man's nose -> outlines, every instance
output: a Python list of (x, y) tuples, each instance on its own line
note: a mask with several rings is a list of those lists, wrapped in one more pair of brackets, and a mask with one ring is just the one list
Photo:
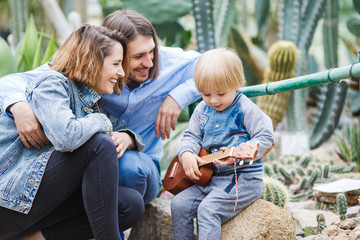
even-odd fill
[(143, 66), (149, 68), (153, 67), (153, 58), (151, 54), (147, 54), (144, 58), (143, 62)]

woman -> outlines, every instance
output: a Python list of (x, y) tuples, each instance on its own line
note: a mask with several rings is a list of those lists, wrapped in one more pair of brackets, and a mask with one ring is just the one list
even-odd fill
[[(84, 207), (93, 235), (97, 240), (106, 239), (120, 239), (118, 216), (118, 168), (117, 152), (114, 142), (109, 136), (112, 132), (112, 125), (108, 118), (100, 112), (97, 102), (100, 98), (100, 94), (120, 93), (125, 80), (125, 74), (123, 66), (126, 49), (125, 40), (121, 33), (97, 26), (83, 25), (66, 40), (57, 52), (53, 61), (49, 64), (51, 68), (29, 85), (27, 89), (27, 95), (28, 101), (43, 128), (44, 132), (51, 144), (39, 149), (24, 147), (17, 131), (14, 121), (2, 112), (0, 116), (0, 192), (0, 239), (19, 237), (29, 233), (29, 229), (37, 230), (42, 228), (41, 223), (37, 229), (33, 227), (47, 219), (56, 222), (63, 220), (55, 217), (59, 212), (65, 220), (69, 215), (77, 215), (72, 212), (63, 212), (62, 208), (69, 210), (68, 206), (82, 198)], [(134, 141), (129, 143), (129, 148), (136, 148)], [(43, 235), (38, 233), (39, 239), (44, 239)], [(27, 138), (30, 143), (33, 139)]]

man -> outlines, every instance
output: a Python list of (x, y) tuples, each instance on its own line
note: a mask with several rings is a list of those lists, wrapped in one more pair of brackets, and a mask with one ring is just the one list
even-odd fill
[[(150, 22), (143, 16), (136, 11), (116, 11), (105, 18), (103, 26), (123, 32), (128, 40), (127, 54), (129, 59), (129, 68), (130, 72), (128, 81), (120, 95), (104, 95), (101, 104), (109, 116), (115, 130), (124, 125), (142, 137), (145, 147), (141, 152), (126, 150), (119, 160), (119, 169), (120, 173), (119, 184), (136, 189), (143, 197), (146, 205), (158, 195), (161, 186), (160, 161), (162, 154), (162, 148), (161, 139), (169, 138), (171, 129), (175, 129), (178, 116), (183, 108), (200, 98), (193, 81), (193, 74), (196, 62), (200, 54), (194, 51), (185, 52), (177, 48), (158, 47), (156, 33)], [(1, 79), (0, 98), (7, 113), (13, 115), (21, 139), (26, 147), (33, 146), (37, 148), (45, 146), (48, 142), (33, 112), (25, 100), (24, 94), (27, 83), (43, 72), (48, 66), (42, 66), (34, 70), (26, 73), (11, 75)], [(118, 153), (123, 152), (126, 139), (116, 138), (115, 143)]]

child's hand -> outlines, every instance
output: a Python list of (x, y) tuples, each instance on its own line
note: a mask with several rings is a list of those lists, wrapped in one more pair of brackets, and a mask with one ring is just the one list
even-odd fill
[(189, 152), (184, 152), (181, 156), (182, 163), (184, 171), (186, 176), (193, 180), (199, 180), (202, 175), (200, 171), (198, 166), (198, 162), (201, 163), (205, 162), (198, 156), (193, 153)]
[(234, 163), (234, 159), (230, 157), (227, 158), (219, 160), (217, 159), (213, 161), (216, 165), (229, 165)]
[[(216, 159), (213, 161), (216, 165), (227, 165), (232, 164), (234, 163), (234, 159), (231, 157), (227, 157), (229, 158), (220, 159), (222, 160)], [(223, 147), (219, 149), (222, 151), (224, 151), (227, 149)]]

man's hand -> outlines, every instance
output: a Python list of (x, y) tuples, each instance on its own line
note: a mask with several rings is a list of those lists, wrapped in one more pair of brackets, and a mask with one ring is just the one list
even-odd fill
[(167, 96), (165, 100), (159, 110), (158, 113), (155, 123), (155, 131), (156, 137), (159, 137), (160, 135), (163, 140), (166, 138), (170, 138), (170, 133), (171, 129), (175, 130), (177, 120), (181, 112), (181, 109), (177, 102), (170, 96)]
[(198, 156), (193, 153), (189, 152), (185, 152), (181, 155), (181, 159), (184, 171), (186, 176), (193, 180), (199, 180), (202, 175), (202, 174), (199, 169), (198, 165), (198, 161), (200, 163), (204, 163), (205, 161)]
[(39, 149), (46, 146), (49, 142), (42, 129), (42, 127), (30, 106), (27, 102), (17, 102), (10, 107), (9, 110), (13, 115), (14, 117), (15, 124), (17, 128), (20, 138), (22, 142), (26, 148), (30, 148), (30, 144), (37, 149)]
[(114, 142), (116, 147), (117, 153), (118, 158), (121, 158), (124, 153), (127, 149), (131, 149), (135, 148), (135, 143), (132, 137), (128, 134), (124, 132), (113, 132), (111, 135), (111, 137)]

